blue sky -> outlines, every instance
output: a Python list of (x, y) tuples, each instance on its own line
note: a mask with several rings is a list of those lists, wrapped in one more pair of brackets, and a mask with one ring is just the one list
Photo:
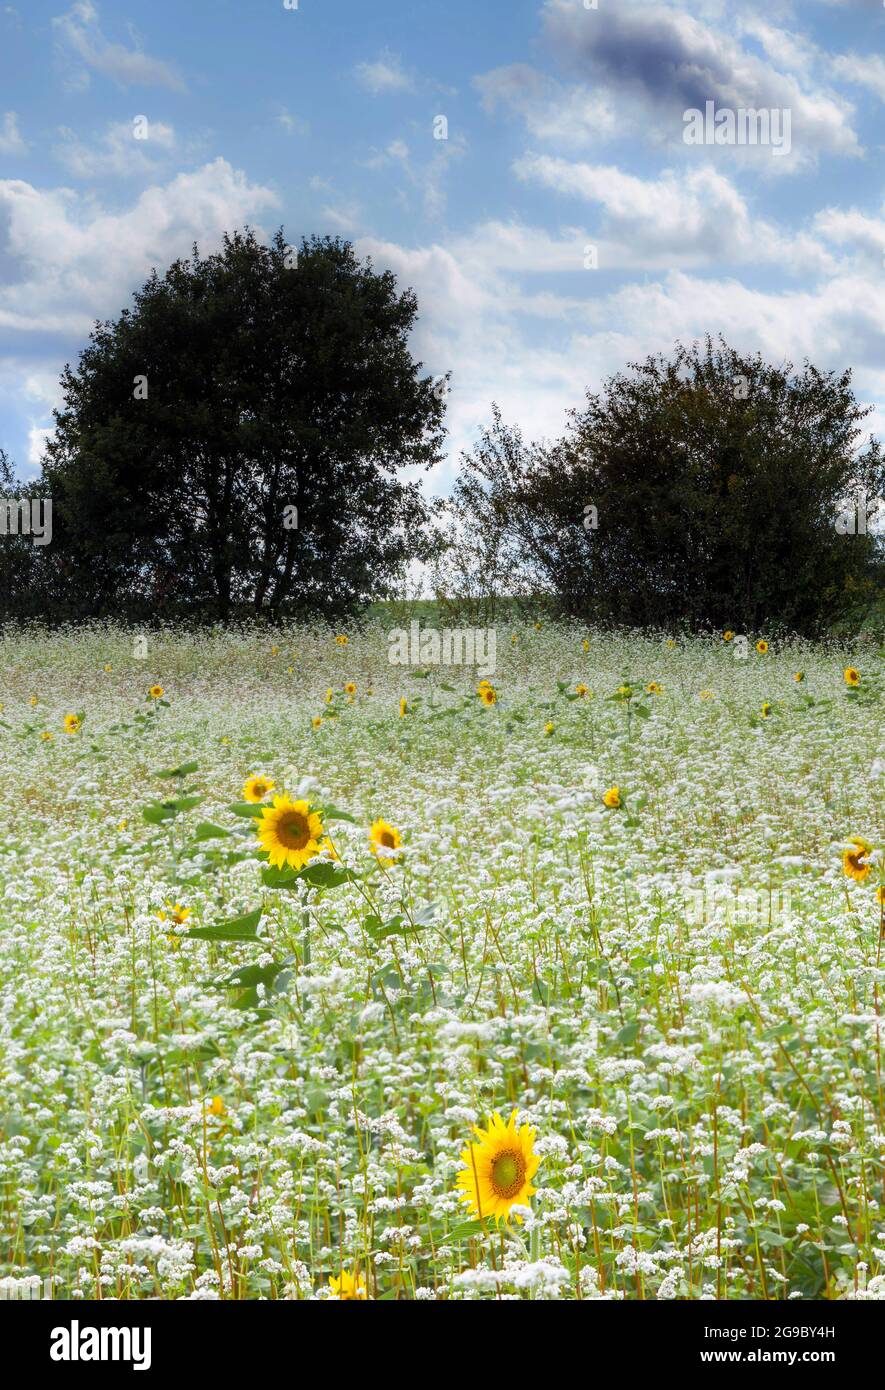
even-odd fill
[[(291, 241), (311, 232), (342, 234), (417, 291), (421, 312), (413, 347), (432, 373), (451, 372), (449, 457), (431, 484), (447, 491), (457, 456), (489, 419), (492, 400), (531, 437), (559, 433), (567, 411), (627, 362), (711, 331), (773, 359), (854, 368), (857, 393), (875, 408), (869, 429), (885, 435), (885, 9), (877, 0), (734, 3), (547, 0), (303, 0), (291, 11), (279, 0), (25, 0), (0, 2), (0, 440), (24, 476), (37, 472), (63, 365), (77, 356), (95, 319), (116, 316), (154, 265), (162, 268), (193, 244), (214, 248), (224, 230), (249, 223), (269, 235), (282, 223)], [(684, 112), (709, 100), (718, 108), (790, 111), (791, 149), (684, 143)], [(146, 117), (148, 139), (135, 139), (137, 117)]]

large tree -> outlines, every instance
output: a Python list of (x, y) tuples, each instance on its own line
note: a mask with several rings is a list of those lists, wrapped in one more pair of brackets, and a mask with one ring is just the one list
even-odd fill
[(561, 613), (634, 625), (711, 624), (751, 630), (771, 621), (811, 634), (882, 593), (882, 549), (873, 533), (847, 534), (835, 524), (844, 502), (882, 497), (885, 480), (882, 451), (873, 439), (861, 448), (861, 423), (869, 412), (855, 401), (850, 374), (766, 363), (759, 354), (743, 354), (708, 338), (704, 345), (678, 346), (671, 357), (654, 356), (609, 380), (600, 394), (588, 394), (586, 408), (571, 413), (567, 433), (553, 445), (529, 445), (498, 416), (465, 463), (453, 500), (462, 538), (456, 550), (470, 543), (474, 558), (487, 554), (489, 574), (504, 574), (510, 592), (546, 594)]
[(430, 553), (429, 511), (417, 482), (399, 476), (406, 466), (431, 466), (440, 456), (444, 391), (413, 360), (407, 342), (418, 308), (412, 291), (398, 292), (394, 276), (358, 259), (351, 245), (336, 239), (309, 239), (291, 249), (280, 231), (268, 246), (248, 230), (227, 236), (220, 252), (177, 260), (162, 276), (155, 272), (116, 321), (97, 324), (75, 370), (66, 367), (54, 440), (48, 445), (44, 485), (55, 501), (55, 534), (45, 582), (61, 615), (198, 613), (223, 619), (242, 612), (342, 615), (386, 591), (408, 561)]

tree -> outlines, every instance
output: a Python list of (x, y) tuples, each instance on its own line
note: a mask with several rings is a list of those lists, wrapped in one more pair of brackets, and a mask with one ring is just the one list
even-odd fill
[(407, 340), (418, 311), (413, 292), (398, 293), (394, 276), (359, 261), (350, 244), (336, 239), (305, 238), (296, 252), (279, 231), (269, 247), (248, 230), (225, 237), (221, 252), (177, 261), (161, 276), (155, 271), (116, 321), (97, 324), (75, 370), (66, 367), (62, 380), (64, 403), (46, 454), (44, 489), (53, 496), (56, 532), (45, 581), (64, 616), (196, 614), (223, 619), (242, 613), (345, 615), (387, 591), (408, 560), (430, 556), (429, 509), (416, 482), (398, 477), (407, 465), (430, 466), (441, 456), (443, 394), (412, 359)]
[(551, 446), (529, 446), (498, 417), (469, 457), (455, 495), (455, 510), (463, 526), (483, 529), (506, 558), (518, 590), (549, 594), (561, 613), (634, 625), (728, 626), (754, 630), (771, 621), (812, 634), (882, 591), (882, 553), (873, 534), (841, 534), (835, 518), (848, 499), (882, 496), (885, 479), (881, 449), (872, 439), (859, 452), (860, 422), (869, 412), (856, 403), (849, 374), (769, 365), (758, 355), (743, 355), (708, 338), (703, 346), (678, 346), (670, 360), (655, 355), (608, 380), (601, 394), (588, 394), (586, 408), (571, 413), (565, 436)]

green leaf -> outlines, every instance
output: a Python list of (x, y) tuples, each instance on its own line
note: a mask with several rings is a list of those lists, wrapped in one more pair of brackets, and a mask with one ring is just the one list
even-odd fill
[(261, 816), (265, 807), (260, 804), (256, 804), (244, 802), (230, 804), (227, 809), (239, 816), (257, 818)]
[(333, 806), (320, 808), (320, 812), (324, 820), (329, 821), (335, 820), (348, 822), (354, 824), (358, 824), (357, 819), (348, 813)]
[(185, 777), (198, 770), (199, 766), (199, 761), (192, 761), (180, 765), (176, 768), (159, 770), (152, 775), (158, 778), (180, 778)]
[(615, 1041), (619, 1044), (625, 1046), (632, 1044), (638, 1035), (639, 1031), (639, 1022), (633, 1021), (621, 1028), (615, 1037)]
[(224, 921), (208, 927), (194, 928), (187, 934), (188, 938), (195, 938), (213, 941), (219, 940), (232, 941), (257, 941), (257, 927), (261, 918), (263, 909), (260, 907), (252, 912), (237, 918)]
[(196, 826), (193, 836), (194, 841), (202, 841), (213, 838), (220, 837), (229, 837), (231, 833), (229, 830), (210, 822), (202, 822)]

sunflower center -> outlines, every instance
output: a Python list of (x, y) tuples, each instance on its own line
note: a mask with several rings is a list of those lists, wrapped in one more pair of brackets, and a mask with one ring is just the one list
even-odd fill
[(300, 812), (294, 811), (288, 811), (281, 816), (276, 827), (277, 838), (288, 849), (299, 850), (303, 849), (311, 839), (309, 823), (307, 817)]
[(499, 1155), (492, 1164), (491, 1180), (494, 1191), (499, 1198), (510, 1198), (516, 1195), (524, 1183), (526, 1168), (524, 1157), (518, 1150), (506, 1150)]
[(380, 843), (383, 847), (392, 849), (395, 848), (395, 840), (393, 834), (389, 831), (383, 831), (379, 837)]

